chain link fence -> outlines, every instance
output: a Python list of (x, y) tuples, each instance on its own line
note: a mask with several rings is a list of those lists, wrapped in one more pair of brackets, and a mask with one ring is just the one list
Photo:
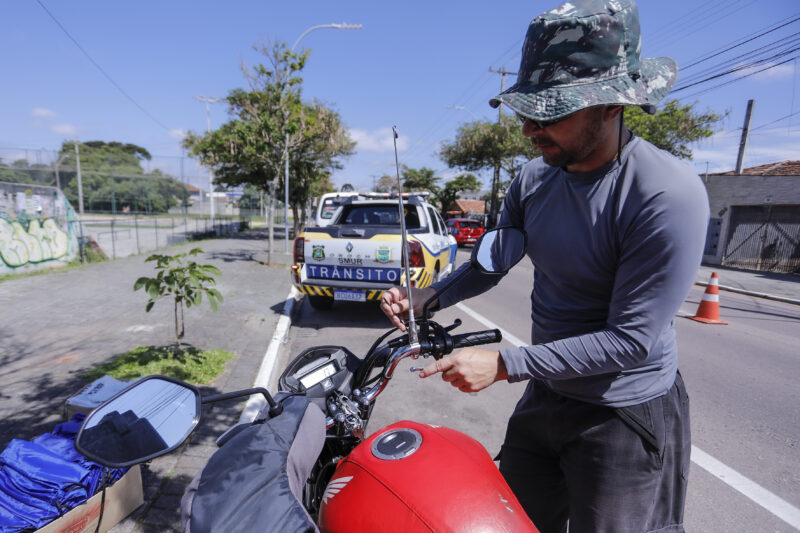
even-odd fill
[[(258, 211), (262, 217), (269, 199), (259, 193), (250, 191), (212, 192), (212, 175), (195, 160), (188, 157), (153, 156), (139, 147), (117, 143), (88, 142), (79, 144), (80, 150), (73, 151), (64, 148), (60, 151), (20, 149), (0, 147), (0, 182), (52, 187), (62, 191), (77, 213), (98, 213), (112, 215), (138, 213), (150, 215), (173, 214), (216, 216), (252, 216)], [(281, 211), (284, 204), (278, 200), (276, 207)]]
[[(86, 148), (94, 143), (83, 143), (79, 145), (80, 155), (64, 148), (60, 151), (0, 148), (0, 249), (1, 258), (13, 257), (0, 266), (3, 271), (18, 271), (43, 267), (39, 247), (46, 252), (53, 243), (44, 229), (54, 226), (67, 235), (71, 244), (70, 261), (77, 253), (81, 260), (94, 253), (113, 259), (151, 251), (190, 240), (236, 233), (249, 226), (265, 224), (270, 197), (260, 194), (208, 192), (211, 187), (208, 171), (191, 158), (183, 157), (140, 156), (99, 155)], [(285, 219), (284, 203), (277, 201), (274, 222), (276, 228), (282, 227)], [(120, 143), (95, 143), (107, 146)]]
[[(82, 234), (80, 241), (86, 246), (102, 251), (107, 257), (114, 259), (142, 253), (189, 241), (203, 238), (234, 234), (248, 227), (250, 222), (247, 218), (218, 216), (214, 218), (207, 216), (168, 216), (148, 215), (141, 212), (111, 217), (94, 214), (86, 215), (81, 219), (80, 230)], [(84, 247), (83, 254), (89, 253)]]

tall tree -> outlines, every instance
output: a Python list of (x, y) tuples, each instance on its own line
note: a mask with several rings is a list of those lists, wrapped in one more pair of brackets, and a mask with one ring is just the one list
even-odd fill
[[(338, 114), (318, 102), (313, 102), (309, 104), (303, 104), (302, 111), (306, 121), (304, 129), (303, 140), (291, 151), (290, 166), (290, 204), (293, 211), (295, 233), (299, 232), (306, 217), (310, 197), (334, 190), (330, 178), (333, 170), (343, 168), (338, 158), (351, 154), (355, 145), (350, 139)], [(285, 181), (281, 180), (279, 184), (279, 195), (283, 194)]]
[(441, 178), (435, 177), (435, 171), (427, 167), (423, 167), (419, 169), (413, 169), (403, 165), (402, 175), (404, 192), (419, 191), (427, 191), (434, 195), (438, 194), (439, 188), (436, 183)]
[(676, 99), (670, 99), (653, 115), (647, 114), (638, 107), (624, 107), (624, 118), (626, 126), (638, 136), (667, 151), (680, 158), (692, 159), (692, 151), (688, 144), (713, 135), (715, 131), (714, 126), (720, 122), (728, 113), (721, 115), (708, 111), (704, 113), (695, 113), (692, 104), (682, 104)]
[[(173, 178), (157, 169), (147, 172), (143, 164), (151, 159), (150, 153), (144, 148), (134, 144), (96, 140), (78, 144), (81, 165), (84, 203), (88, 211), (120, 211), (128, 209), (132, 211), (165, 212), (185, 196), (185, 187)], [(75, 141), (64, 141), (57, 155), (59, 162), (59, 180), (62, 190), (72, 204), (77, 207), (79, 199), (77, 181)], [(29, 165), (25, 160), (14, 163), (18, 178), (24, 175), (38, 183), (49, 185), (56, 185), (54, 168), (48, 165)], [(0, 181), (5, 172), (0, 171)], [(42, 178), (37, 177), (34, 172), (41, 174)], [(24, 168), (26, 172), (19, 172)]]
[(390, 193), (397, 190), (397, 182), (396, 178), (388, 175), (384, 173), (377, 181), (375, 188), (375, 192)]
[[(288, 49), (285, 43), (275, 42), (256, 47), (267, 59), (267, 65), (259, 64), (251, 69), (242, 67), (249, 85), (249, 90), (235, 89), (228, 94), (229, 113), (234, 118), (217, 129), (204, 135), (189, 133), (184, 142), (186, 147), (206, 165), (213, 169), (217, 180), (226, 186), (253, 185), (266, 192), (274, 199), (282, 191), (286, 157), (290, 155), (290, 200), (295, 217), (296, 226), (302, 223), (299, 213), (304, 211), (312, 181), (317, 180), (328, 180), (331, 170), (338, 167), (337, 158), (350, 153), (354, 145), (350, 142), (337, 114), (320, 104), (304, 104), (301, 99), (302, 79), (299, 75), (309, 55), (306, 51), (294, 52)], [(268, 261), (270, 263), (273, 241), (274, 201), (269, 201), (269, 238)]]
[(477, 121), (469, 122), (459, 127), (454, 141), (441, 143), (440, 157), (450, 168), (456, 167), (474, 172), (493, 168), (493, 175), (490, 213), (492, 222), (496, 222), (499, 209), (499, 195), (501, 187), (501, 171), (505, 171), (509, 177), (509, 181), (515, 176), (523, 162), (540, 155), (529, 140), (522, 135), (520, 125), (516, 118), (503, 115), (501, 121)]
[(440, 205), (442, 217), (446, 219), (446, 211), (456, 200), (461, 191), (476, 190), (481, 187), (481, 183), (475, 175), (467, 173), (459, 176), (445, 183), (445, 185), (439, 192), (436, 198)]

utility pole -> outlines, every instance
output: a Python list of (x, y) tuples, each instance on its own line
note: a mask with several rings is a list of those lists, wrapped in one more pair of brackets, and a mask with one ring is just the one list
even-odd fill
[[(498, 199), (500, 175), (500, 164), (498, 161), (494, 167), (491, 196), (491, 221), (490, 219), (491, 225), (493, 228), (498, 219), (499, 203)], [(500, 69), (495, 69), (490, 67), (488, 71), (501, 74), (501, 94), (505, 89), (505, 79), (507, 75), (519, 75), (515, 72), (509, 72), (503, 67)], [(502, 121), (503, 111), (502, 103), (498, 108), (498, 123)], [(487, 223), (487, 229), (489, 229), (489, 225)]]
[[(505, 91), (505, 81), (506, 75), (518, 75), (518, 73), (514, 72), (507, 71), (504, 66), (502, 69), (495, 69), (490, 67), (489, 70), (491, 72), (501, 74), (501, 93)], [(503, 106), (501, 104), (498, 108), (499, 113), (499, 117), (502, 117)]]
[(82, 179), (80, 162), (79, 149), (79, 142), (76, 138), (75, 143), (76, 165), (78, 186), (79, 202), (79, 211), (81, 219), (81, 225), (84, 214), (84, 206), (82, 184)]
[(742, 131), (742, 133), (735, 171), (737, 175), (741, 175), (743, 168), (743, 162), (748, 140), (750, 124), (754, 105), (754, 100), (750, 99), (748, 102), (745, 119)]
[(59, 166), (64, 160), (67, 156), (67, 154), (62, 154), (54, 163), (54, 168), (56, 181), (56, 185), (57, 189), (61, 190), (60, 178), (59, 171)]
[[(196, 101), (205, 102), (207, 123), (207, 135), (210, 131), (210, 104), (223, 101), (223, 99), (212, 97), (204, 97), (203, 94), (195, 97)], [(209, 188), (210, 210), (210, 214), (212, 225), (213, 226), (215, 215), (215, 211), (213, 191), (213, 170), (209, 169)]]
[(83, 231), (83, 222), (84, 208), (82, 184), (82, 180), (79, 151), (79, 142), (77, 138), (74, 143), (76, 158), (76, 166), (78, 187), (79, 201), (79, 214), (78, 225), (80, 237), (80, 246), (81, 262), (85, 264), (86, 260), (85, 245)]

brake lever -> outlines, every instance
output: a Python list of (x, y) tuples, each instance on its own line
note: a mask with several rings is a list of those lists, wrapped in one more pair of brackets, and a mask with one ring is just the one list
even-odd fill
[(444, 328), (444, 331), (449, 332), (458, 327), (462, 324), (462, 323), (461, 319), (457, 318), (456, 318), (453, 324)]

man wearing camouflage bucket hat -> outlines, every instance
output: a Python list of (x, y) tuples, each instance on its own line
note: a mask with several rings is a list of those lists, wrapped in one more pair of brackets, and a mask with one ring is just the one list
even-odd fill
[[(689, 403), (678, 365), (674, 317), (693, 283), (701, 260), (709, 211), (706, 192), (698, 176), (684, 163), (623, 128), (622, 106), (640, 106), (650, 113), (672, 87), (678, 68), (670, 58), (642, 59), (638, 12), (633, 0), (575, 0), (536, 17), (527, 30), (517, 84), (489, 101), (495, 107), (505, 103), (523, 120), (522, 131), (543, 154), (526, 165), (508, 188), (498, 226), (522, 227), (528, 234), (528, 254), (534, 264), (532, 345), (495, 351), (466, 347), (424, 368), (421, 378), (441, 372), (443, 379), (466, 393), (480, 390), (499, 380), (531, 380), (509, 421), (499, 468), (535, 525), (543, 532), (683, 531), (683, 513), (690, 456)], [(489, 290), (499, 280), (473, 271), (438, 298), (441, 308)], [(408, 306), (405, 287), (387, 291), (381, 308), (399, 328)], [(444, 281), (426, 289), (414, 289), (421, 306)]]

